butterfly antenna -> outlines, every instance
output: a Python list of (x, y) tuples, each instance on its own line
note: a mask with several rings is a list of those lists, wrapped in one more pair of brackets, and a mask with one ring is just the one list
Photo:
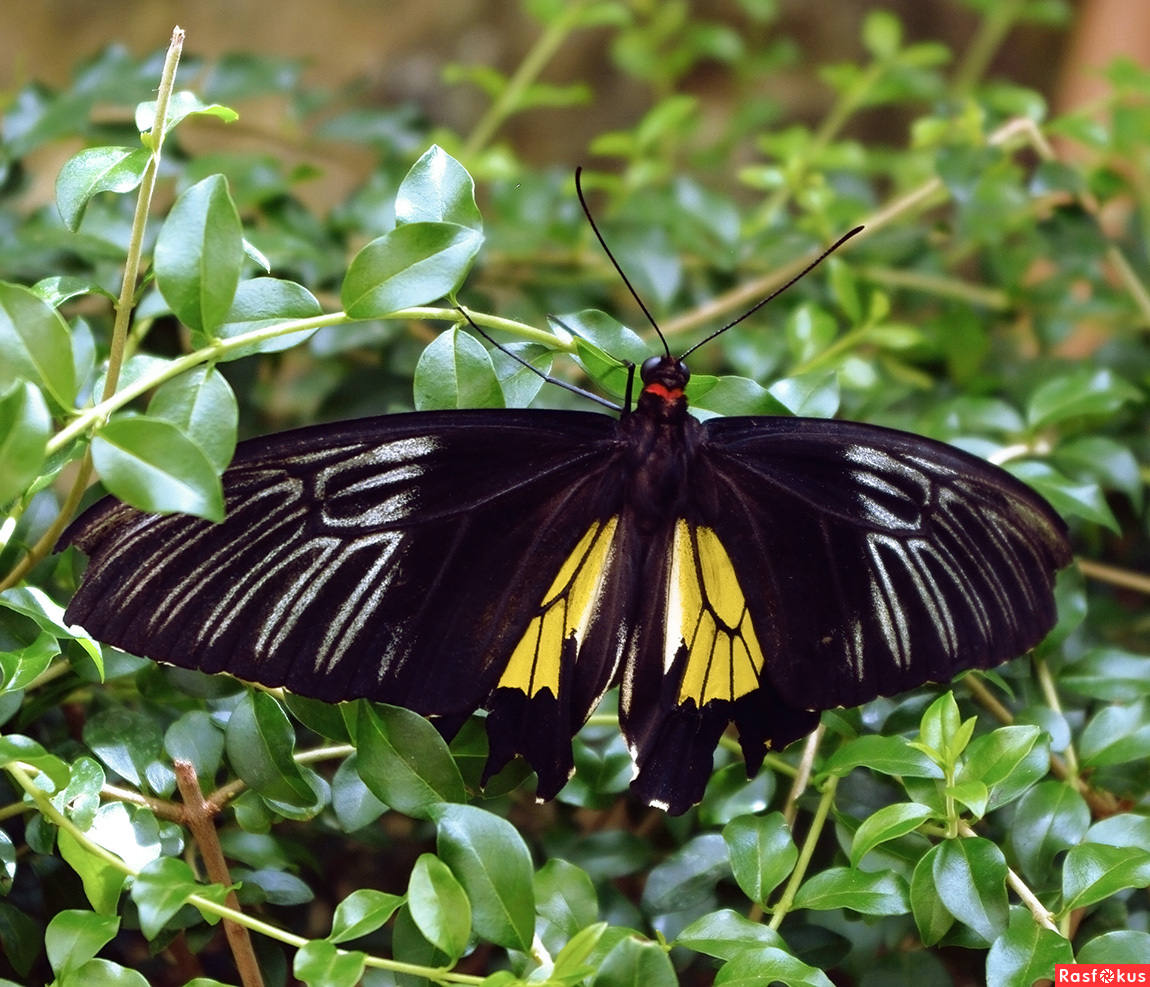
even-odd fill
[(863, 230), (864, 226), (858, 226), (843, 235), (808, 264), (803, 269), (748, 310), (732, 321), (711, 333), (685, 351), (679, 359), (683, 359), (703, 345), (746, 319), (800, 280), (852, 238)]
[(457, 305), (456, 309), (463, 317), (471, 328), (497, 349), (546, 382), (560, 387), (580, 396), (609, 408), (614, 411), (622, 411), (621, 407), (597, 394), (545, 373), (525, 359), (495, 339), (474, 321), (468, 312), (462, 307)]
[(627, 276), (606, 242), (595, 221), (586, 200), (581, 184), (581, 177), (582, 167), (578, 166), (575, 172), (575, 187), (580, 204), (587, 219), (601, 246), (633, 298), (643, 312), (658, 336), (668, 357), (671, 356), (669, 346), (658, 324)]

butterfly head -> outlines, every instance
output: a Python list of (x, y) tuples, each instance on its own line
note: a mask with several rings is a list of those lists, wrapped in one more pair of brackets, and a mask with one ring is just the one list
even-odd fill
[(689, 369), (683, 361), (668, 355), (655, 355), (645, 360), (640, 368), (643, 395), (652, 395), (668, 405), (685, 404), (684, 390), (690, 375)]

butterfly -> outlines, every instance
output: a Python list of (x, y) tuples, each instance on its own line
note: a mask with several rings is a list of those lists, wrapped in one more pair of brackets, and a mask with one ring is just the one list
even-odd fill
[(485, 709), (489, 751), (483, 782), (520, 754), (537, 773), (537, 798), (553, 798), (573, 774), (572, 739), (611, 687), (620, 685), (619, 722), (634, 764), (633, 791), (648, 803), (677, 815), (702, 799), (720, 736), (734, 722), (750, 777), (766, 755), (813, 730), (823, 709), (852, 705), (1016, 657), (1039, 642), (1055, 622), (1054, 577), (1071, 559), (1064, 522), (1040, 496), (1005, 471), (960, 450), (910, 433), (850, 421), (765, 416), (697, 419), (687, 411), (688, 366), (665, 349), (641, 364), (637, 399), (613, 415), (584, 411), (486, 409), (405, 413), (305, 428), (243, 442), (223, 477), (227, 516), (219, 524), (183, 515), (155, 515), (105, 497), (72, 524), (62, 540), (89, 555), (89, 565), (65, 616), (97, 638), (137, 654), (205, 672), (219, 672), (331, 702), (363, 697), (406, 707), (435, 719), (448, 735), (477, 709)]

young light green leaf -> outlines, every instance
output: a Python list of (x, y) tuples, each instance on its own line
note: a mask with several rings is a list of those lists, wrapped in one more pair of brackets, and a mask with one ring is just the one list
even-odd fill
[(347, 315), (356, 319), (381, 317), (408, 307), (423, 305), (454, 293), (462, 283), (483, 241), (483, 235), (474, 230), (454, 223), (430, 222), (413, 222), (399, 227), (369, 243), (354, 257), (348, 269), (341, 291), (341, 299)]
[(475, 201), (474, 182), (464, 167), (440, 147), (433, 144), (412, 167), (399, 186), (395, 202), (395, 214), (397, 226), (414, 222), (441, 222), (452, 223), (482, 232), (482, 219)]
[(354, 987), (361, 982), (365, 967), (366, 954), (359, 951), (342, 951), (327, 940), (314, 940), (307, 943), (297, 951), (293, 964), (293, 974), (310, 987)]
[(424, 853), (417, 859), (409, 878), (407, 901), (412, 918), (426, 939), (447, 955), (453, 963), (461, 956), (466, 948), (471, 930), (471, 907), (466, 893), (447, 865), (433, 854)]
[(105, 959), (95, 958), (90, 960), (58, 981), (56, 987), (149, 987), (147, 980), (137, 971)]
[(185, 190), (174, 203), (159, 233), (154, 252), (154, 269), (159, 290), (175, 315), (190, 328), (210, 335), (228, 316), (238, 285), (244, 257), (242, 226), (224, 176), (212, 175)]
[(118, 900), (126, 878), (124, 872), (89, 851), (75, 838), (70, 830), (61, 829), (56, 839), (60, 855), (72, 868), (81, 879), (85, 895), (97, 913), (111, 915), (115, 913)]
[(431, 815), (436, 824), (438, 855), (448, 866), (463, 887), (472, 906), (472, 924), (477, 935), (494, 943), (512, 949), (527, 950), (533, 937), (535, 907), (530, 854), (521, 836), (508, 821), (473, 806), (458, 804), (442, 804), (431, 808)]
[(869, 851), (884, 842), (898, 838), (912, 832), (933, 816), (933, 810), (928, 806), (919, 803), (909, 802), (890, 805), (878, 810), (862, 822), (854, 833), (850, 854), (851, 867), (856, 867)]
[(154, 939), (160, 932), (166, 922), (179, 911), (189, 896), (201, 890), (188, 864), (178, 857), (162, 857), (153, 861), (141, 870), (132, 885), (131, 896), (138, 908), (141, 930), (148, 939)]
[[(205, 104), (191, 91), (182, 90), (173, 93), (169, 101), (166, 114), (165, 133), (171, 131), (178, 123), (189, 115), (202, 114), (213, 116), (225, 122), (234, 122), (239, 115), (231, 108), (217, 104)], [(155, 124), (156, 101), (147, 101), (136, 105), (135, 120), (137, 128), (141, 134), (149, 133)]]
[(70, 231), (77, 232), (88, 201), (97, 193), (107, 191), (126, 193), (138, 187), (151, 156), (149, 149), (105, 146), (84, 149), (65, 162), (56, 179), (56, 201), (61, 218)]
[(384, 925), (403, 903), (403, 897), (371, 889), (358, 889), (337, 904), (332, 921), (332, 930), (327, 939), (334, 944), (353, 940), (369, 934)]
[(109, 942), (114, 938), (119, 929), (121, 919), (116, 915), (103, 915), (83, 910), (69, 909), (57, 913), (48, 924), (44, 937), (44, 944), (50, 964), (57, 977), (61, 977), (92, 959)]
[(91, 443), (93, 460), (106, 487), (120, 499), (142, 510), (153, 512), (182, 512), (218, 521), (223, 518), (224, 511), (222, 490), (217, 472), (203, 451), (175, 425), (170, 422), (143, 416), (134, 416), (110, 420)]
[(39, 389), (29, 381), (16, 382), (0, 399), (0, 476), (0, 504), (4, 504), (23, 493), (39, 473), (45, 458), (45, 448), (52, 431), (51, 413)]
[(424, 717), (403, 708), (383, 705), (373, 707), (364, 705), (357, 718), (357, 768), (368, 789), (386, 804), (399, 811), (418, 818), (426, 818), (433, 806), (445, 802), (464, 802), (466, 794), (462, 778), (441, 735)]
[(56, 309), (47, 303), (37, 294), (24, 286), (0, 282), (0, 392), (6, 392), (18, 381), (29, 381), (43, 388), (62, 409), (71, 409), (75, 399), (76, 385), (70, 335), (67, 325)]

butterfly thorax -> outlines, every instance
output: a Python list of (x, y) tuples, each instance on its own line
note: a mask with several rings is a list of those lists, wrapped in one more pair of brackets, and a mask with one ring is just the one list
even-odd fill
[(682, 514), (691, 472), (690, 465), (701, 437), (700, 425), (688, 412), (684, 390), (689, 374), (684, 364), (669, 357), (653, 357), (644, 363), (641, 372), (643, 385), (634, 410), (619, 420), (619, 437), (625, 446), (628, 478), (626, 499), (641, 529), (649, 531), (669, 526)]

